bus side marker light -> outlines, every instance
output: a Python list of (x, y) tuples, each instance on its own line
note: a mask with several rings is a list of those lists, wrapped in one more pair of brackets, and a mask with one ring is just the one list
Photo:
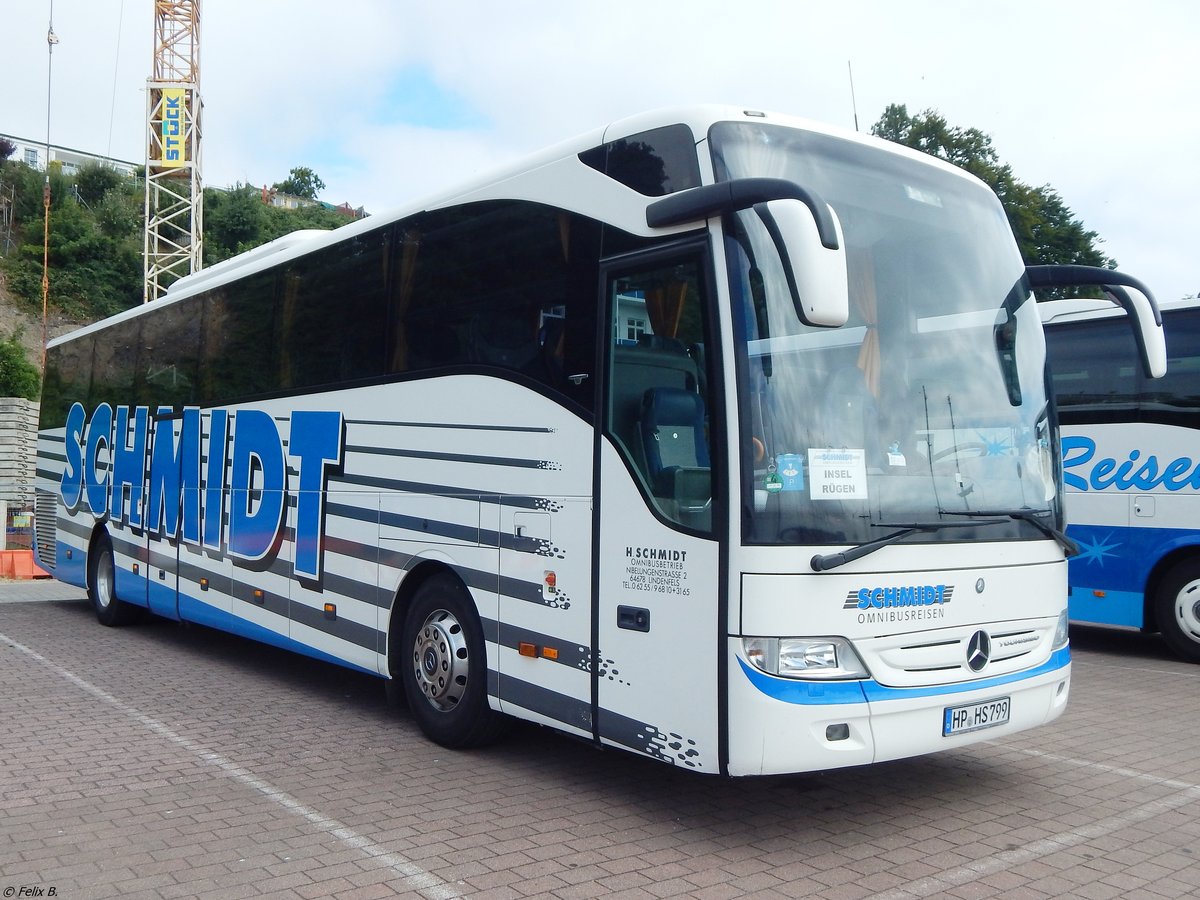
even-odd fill
[(132, 567), (132, 571), (135, 575), (139, 574), (140, 570), (140, 563), (133, 563)]
[(558, 652), (556, 648), (544, 647), (542, 650), (542, 657), (551, 660), (558, 660)]
[(265, 592), (261, 589), (254, 589), (252, 593), (253, 598), (254, 602), (261, 604), (265, 604)]
[(1093, 590), (1092, 592), (1094, 597), (1100, 598), (1102, 599), (1106, 597), (1106, 591), (1102, 590)]
[(323, 604), (324, 615), (326, 619), (336, 620), (337, 616), (337, 609), (336, 604), (327, 602)]
[(202, 591), (207, 591), (209, 588), (209, 578), (202, 577), (199, 581), (199, 586)]
[(535, 644), (527, 642), (519, 642), (518, 647), (519, 654), (524, 657), (536, 658), (537, 654), (537, 649)]

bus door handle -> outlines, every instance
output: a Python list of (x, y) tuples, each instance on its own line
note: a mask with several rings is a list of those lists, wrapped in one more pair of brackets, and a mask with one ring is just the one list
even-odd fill
[(650, 613), (649, 609), (626, 606), (617, 606), (617, 620), (618, 628), (643, 632), (650, 632)]

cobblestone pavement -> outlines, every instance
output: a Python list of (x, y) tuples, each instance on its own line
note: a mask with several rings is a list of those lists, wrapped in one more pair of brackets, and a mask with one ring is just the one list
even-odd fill
[(377, 680), (197, 627), (155, 622), (122, 629), (101, 628), (77, 589), (43, 582), (0, 584), (0, 897), (390, 897), (626, 897), (1017, 898), (1195, 897), (1200, 876), (1200, 668), (1175, 661), (1154, 637), (1076, 628), (1073, 696), (1065, 716), (1046, 728), (972, 748), (881, 766), (783, 778), (719, 781), (625, 754), (601, 751), (534, 727), (519, 727), (505, 743), (482, 752), (450, 752), (424, 741), (407, 715), (387, 709)]

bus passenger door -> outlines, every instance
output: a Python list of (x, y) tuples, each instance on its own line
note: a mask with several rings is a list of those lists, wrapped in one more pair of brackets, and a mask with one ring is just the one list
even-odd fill
[(710, 375), (707, 244), (694, 242), (683, 250), (624, 259), (603, 272), (609, 320), (599, 458), (597, 643), (594, 660), (597, 689), (597, 728), (599, 740), (702, 771), (719, 772), (718, 727), (718, 619), (720, 583), (717, 532), (722, 527), (719, 503), (714, 511), (714, 448), (720, 447), (718, 409)]

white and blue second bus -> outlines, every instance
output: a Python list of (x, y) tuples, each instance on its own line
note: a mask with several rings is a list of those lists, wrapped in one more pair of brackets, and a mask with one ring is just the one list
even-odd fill
[[(1058, 440), (1046, 375), (1045, 339), (1031, 288), (1063, 275), (1024, 267), (998, 198), (970, 174), (906, 148), (782, 115), (704, 106), (626, 119), (403, 210), (319, 234), (292, 236), (178, 281), (163, 299), (53, 341), (48, 349), (38, 448), (36, 546), (40, 566), (89, 592), (101, 623), (114, 626), (143, 614), (200, 623), (378, 675), (406, 699), (415, 722), (433, 739), (451, 747), (486, 742), (514, 717), (706, 773), (749, 775), (866, 764), (952, 748), (1044, 724), (1063, 712), (1071, 681)], [(1161, 336), (1150, 322), (1142, 337), (1152, 356)]]
[(1070, 618), (1075, 621), (1159, 632), (1180, 657), (1200, 663), (1200, 302), (1193, 299), (1162, 303), (1168, 365), (1165, 378), (1149, 379), (1138, 359), (1123, 310), (1103, 301), (1059, 301), (1042, 304), (1061, 430), (1068, 534), (1078, 542), (1082, 551), (1069, 562)]

